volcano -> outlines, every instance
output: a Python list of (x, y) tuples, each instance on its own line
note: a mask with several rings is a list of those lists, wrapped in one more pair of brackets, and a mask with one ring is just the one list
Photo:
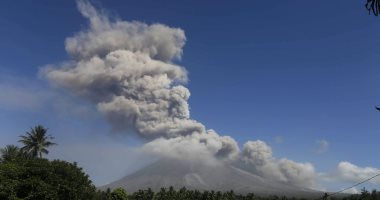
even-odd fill
[(199, 161), (185, 161), (177, 159), (161, 159), (152, 164), (133, 173), (121, 179), (101, 187), (102, 190), (107, 188), (114, 189), (120, 187), (124, 188), (129, 192), (135, 192), (141, 189), (146, 189), (150, 188), (154, 191), (158, 191), (163, 187), (167, 188), (172, 186), (176, 189), (184, 187), (191, 190), (201, 190), (228, 191), (232, 190), (236, 193), (241, 194), (253, 193), (257, 195), (265, 196), (269, 195), (307, 197), (318, 197), (322, 196), (322, 192), (298, 186), (290, 185), (287, 183), (267, 179), (244, 170), (240, 167), (226, 163), (219, 163), (210, 164)]

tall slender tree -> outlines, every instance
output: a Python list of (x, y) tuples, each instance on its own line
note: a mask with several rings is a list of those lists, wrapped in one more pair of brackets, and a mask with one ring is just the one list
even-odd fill
[(42, 154), (48, 154), (49, 152), (47, 148), (57, 144), (50, 141), (54, 139), (52, 136), (47, 134), (47, 129), (41, 125), (37, 125), (24, 135), (19, 136), (22, 138), (18, 141), (21, 142), (24, 146), (20, 149), (33, 157), (38, 157), (42, 158)]

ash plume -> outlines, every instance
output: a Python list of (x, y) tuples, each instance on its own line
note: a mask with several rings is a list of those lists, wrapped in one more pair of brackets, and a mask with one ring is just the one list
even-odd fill
[[(128, 133), (133, 133), (147, 140), (143, 149), (156, 155), (190, 159), (202, 157), (211, 160), (226, 162), (246, 162), (261, 175), (275, 178), (282, 181), (309, 186), (313, 184), (310, 180), (314, 175), (314, 170), (311, 164), (303, 164), (288, 160), (274, 160), (269, 146), (262, 142), (248, 142), (241, 153), (237, 143), (231, 136), (221, 136), (213, 130), (209, 130), (201, 123), (190, 118), (188, 100), (191, 92), (183, 85), (187, 82), (187, 70), (176, 63), (181, 57), (186, 40), (184, 31), (179, 28), (172, 28), (162, 24), (155, 24), (149, 25), (144, 23), (123, 21), (119, 19), (112, 19), (103, 12), (96, 9), (87, 1), (77, 1), (79, 11), (89, 22), (89, 27), (66, 39), (65, 48), (71, 59), (61, 64), (48, 66), (41, 69), (41, 74), (54, 85), (65, 89), (72, 94), (85, 99), (93, 104), (97, 109), (112, 126), (113, 130)], [(297, 180), (296, 175), (303, 175)]]
[(255, 173), (265, 177), (269, 177), (276, 180), (290, 183), (294, 185), (303, 186), (307, 186), (311, 187), (315, 185), (316, 175), (315, 170), (312, 164), (308, 163), (298, 163), (288, 159), (284, 158), (280, 159), (276, 159), (272, 154), (272, 148), (262, 141), (259, 140), (255, 141), (249, 141), (245, 143), (242, 152), (241, 158), (244, 163), (250, 167), (251, 171)]
[(180, 59), (186, 39), (184, 31), (178, 28), (173, 28), (160, 24), (149, 25), (138, 22), (129, 22), (118, 20), (112, 20), (105, 14), (96, 10), (88, 1), (78, 1), (78, 8), (82, 15), (89, 20), (89, 28), (66, 39), (65, 47), (72, 60), (60, 65), (46, 67), (42, 71), (45, 77), (54, 84), (62, 87), (74, 94), (88, 100), (94, 104), (116, 131), (132, 130), (140, 136), (149, 140), (164, 138), (174, 142), (185, 141), (203, 146), (217, 156), (223, 158), (232, 158), (238, 156), (239, 149), (237, 143), (231, 138), (227, 136), (222, 137), (213, 131), (206, 131), (204, 125), (190, 118), (188, 100), (190, 96), (189, 90), (182, 85), (187, 82), (187, 71), (182, 67), (174, 63), (175, 59)]

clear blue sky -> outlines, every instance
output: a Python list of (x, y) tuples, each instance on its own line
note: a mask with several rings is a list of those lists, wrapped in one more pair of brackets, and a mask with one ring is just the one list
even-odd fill
[[(380, 152), (380, 113), (373, 108), (380, 103), (380, 69), (379, 65), (380, 19), (368, 14), (364, 7), (365, 1), (330, 0), (312, 1), (293, 0), (279, 1), (192, 1), (160, 0), (120, 1), (113, 0), (94, 3), (125, 20), (138, 20), (149, 24), (158, 22), (173, 27), (179, 27), (185, 31), (187, 39), (183, 57), (179, 63), (189, 71), (189, 80), (191, 117), (224, 135), (232, 135), (241, 145), (247, 140), (261, 139), (271, 145), (277, 158), (286, 157), (294, 160), (313, 163), (318, 172), (333, 170), (340, 161), (348, 161), (359, 166), (380, 168), (380, 161), (377, 157)], [(45, 124), (56, 137), (61, 146), (88, 143), (94, 135), (98, 138), (94, 143), (122, 144), (126, 140), (129, 145), (135, 145), (129, 139), (104, 139), (109, 133), (109, 127), (93, 109), (81, 102), (87, 111), (93, 113), (90, 117), (73, 116), (64, 109), (38, 106), (39, 98), (32, 97), (32, 105), (17, 102), (25, 96), (8, 91), (13, 87), (24, 91), (47, 90), (47, 83), (38, 77), (39, 68), (50, 63), (58, 63), (68, 58), (64, 49), (65, 38), (86, 27), (87, 23), (77, 10), (75, 1), (18, 1), (4, 0), (0, 9), (0, 87), (8, 89), (0, 96), (8, 100), (0, 100), (0, 145), (16, 143), (19, 135), (38, 123)], [(315, 154), (316, 140), (326, 140), (329, 145), (325, 153)], [(91, 169), (96, 183), (100, 184), (111, 180), (96, 175), (97, 169)], [(275, 137), (281, 137), (284, 142), (276, 143)], [(66, 158), (70, 156), (54, 154), (52, 148), (52, 154)], [(83, 166), (92, 165), (87, 159)], [(81, 159), (73, 155), (71, 159)]]

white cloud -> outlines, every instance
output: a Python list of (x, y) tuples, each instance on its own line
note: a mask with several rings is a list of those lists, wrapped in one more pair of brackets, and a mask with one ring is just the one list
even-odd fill
[[(338, 180), (351, 182), (355, 183), (356, 182), (360, 182), (371, 177), (377, 175), (375, 174), (380, 174), (380, 169), (379, 169), (372, 167), (360, 167), (349, 162), (345, 161), (344, 162), (340, 162), (337, 167), (335, 176), (333, 178)], [(374, 184), (379, 184), (380, 182), (380, 177), (377, 177), (373, 179), (368, 182)]]
[[(358, 183), (360, 183), (380, 173), (380, 169), (372, 167), (361, 167), (346, 161), (341, 161), (343, 162), (338, 163), (337, 167), (333, 171), (325, 173), (318, 173), (318, 181), (325, 186), (330, 186), (327, 188), (333, 188), (334, 191), (338, 191), (344, 188), (346, 188)], [(371, 187), (378, 187), (380, 183), (380, 177), (375, 177), (369, 181), (362, 183), (359, 187), (363, 188), (364, 187), (371, 189)], [(349, 193), (355, 193), (359, 191), (356, 187), (344, 192)]]

